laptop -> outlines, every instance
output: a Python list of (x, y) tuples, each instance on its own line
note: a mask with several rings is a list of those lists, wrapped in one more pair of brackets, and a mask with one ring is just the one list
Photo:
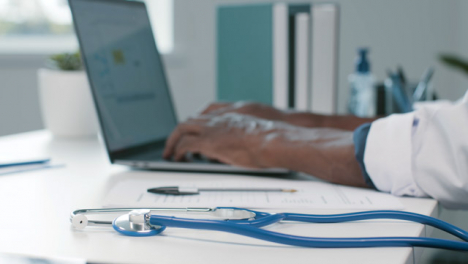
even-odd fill
[(140, 168), (164, 170), (217, 172), (286, 174), (288, 170), (280, 169), (256, 170), (236, 167), (207, 160), (194, 158), (189, 162), (175, 162), (164, 160), (162, 156), (166, 140), (178, 123), (163, 65), (162, 58), (158, 51), (145, 4), (141, 2), (120, 0), (69, 0), (77, 36), (79, 40), (82, 58), (85, 65), (99, 119), (101, 129), (111, 163), (120, 164)]

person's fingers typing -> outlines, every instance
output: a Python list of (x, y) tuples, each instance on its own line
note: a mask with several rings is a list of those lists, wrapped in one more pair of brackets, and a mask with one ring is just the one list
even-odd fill
[(175, 147), (180, 138), (185, 134), (197, 134), (201, 132), (202, 128), (200, 125), (194, 122), (186, 122), (177, 126), (177, 127), (173, 132), (166, 142), (165, 151), (164, 149), (163, 156), (165, 159), (169, 159), (173, 156)]
[(185, 134), (187, 135), (183, 135), (177, 143), (174, 149), (174, 153), (173, 156), (175, 161), (182, 161), (184, 160), (187, 153), (198, 153), (203, 154), (202, 141), (203, 140), (199, 137), (194, 135), (189, 135)]

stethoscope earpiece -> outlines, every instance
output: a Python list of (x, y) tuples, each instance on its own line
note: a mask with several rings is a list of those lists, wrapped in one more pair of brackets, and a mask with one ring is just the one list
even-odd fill
[(73, 215), (72, 221), (71, 221), (74, 228), (80, 230), (85, 228), (88, 224), (88, 218), (83, 214), (78, 214), (74, 216)]

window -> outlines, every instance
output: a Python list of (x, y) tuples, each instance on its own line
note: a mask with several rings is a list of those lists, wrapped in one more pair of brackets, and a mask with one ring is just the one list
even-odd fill
[[(0, 53), (7, 54), (30, 54), (53, 53), (76, 50), (78, 47), (72, 24), (72, 17), (69, 9), (67, 0), (0, 0)], [(171, 52), (173, 48), (173, 0), (145, 0), (147, 5), (160, 52), (165, 53)]]
[(156, 37), (159, 51), (164, 54), (170, 53), (173, 49), (174, 45), (173, 40), (173, 33), (174, 29), (173, 22), (174, 15), (173, 6), (173, 0), (146, 0), (145, 2), (147, 6), (151, 21), (153, 30)]

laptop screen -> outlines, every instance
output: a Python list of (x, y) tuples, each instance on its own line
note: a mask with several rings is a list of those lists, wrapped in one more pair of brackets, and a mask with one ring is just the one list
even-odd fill
[(76, 31), (80, 41), (82, 56), (86, 66), (101, 125), (108, 148), (111, 152), (166, 139), (175, 127), (177, 123), (161, 59), (156, 46), (145, 4), (136, 2), (101, 0), (70, 0)]

